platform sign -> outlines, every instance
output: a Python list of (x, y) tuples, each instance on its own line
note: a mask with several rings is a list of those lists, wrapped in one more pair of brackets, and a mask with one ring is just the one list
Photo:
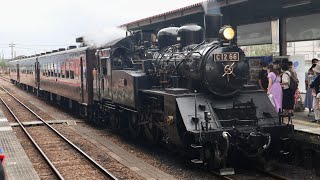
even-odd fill
[(295, 71), (297, 73), (298, 81), (299, 79), (299, 84), (298, 88), (300, 92), (306, 92), (305, 83), (305, 56), (303, 55), (292, 55), (294, 56), (289, 56), (289, 60), (293, 62)]

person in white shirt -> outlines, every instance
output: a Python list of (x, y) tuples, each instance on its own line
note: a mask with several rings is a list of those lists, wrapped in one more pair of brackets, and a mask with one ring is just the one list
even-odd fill
[(293, 91), (290, 87), (290, 78), (292, 75), (290, 71), (289, 70), (289, 66), (286, 62), (286, 64), (282, 64), (282, 69), (283, 71), (281, 85), (283, 89), (283, 96), (282, 107), (284, 111), (284, 115), (287, 116), (293, 116), (294, 102), (294, 89)]

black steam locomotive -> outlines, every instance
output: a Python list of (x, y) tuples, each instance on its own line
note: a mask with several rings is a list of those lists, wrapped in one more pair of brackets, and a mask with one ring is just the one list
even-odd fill
[(142, 134), (151, 142), (156, 143), (160, 142), (195, 157), (193, 163), (203, 163), (212, 168), (220, 168), (233, 163), (239, 154), (253, 159), (263, 157), (268, 153), (279, 154), (282, 149), (281, 144), (294, 127), (282, 123), (265, 93), (246, 83), (249, 77), (249, 65), (244, 53), (235, 43), (235, 32), (230, 25), (213, 29), (201, 27), (193, 24), (180, 27), (173, 27), (165, 28), (159, 31), (156, 38), (151, 31), (137, 31), (126, 37), (107, 43), (101, 48), (84, 47), (30, 57), (11, 62), (10, 73), (12, 81), (43, 96), (87, 115), (89, 120), (100, 125), (108, 125), (114, 129), (127, 129), (136, 137)]
[(252, 86), (246, 84), (249, 77), (249, 65), (244, 53), (234, 42), (235, 31), (229, 26), (224, 26), (219, 30), (210, 29), (212, 37), (203, 38), (210, 33), (204, 32), (203, 28), (197, 25), (184, 25), (186, 26), (164, 28), (158, 32), (157, 47), (150, 45), (150, 41), (145, 41), (144, 36), (148, 32), (139, 32), (120, 40), (104, 49), (98, 50), (98, 67), (94, 82), (94, 88), (98, 89), (99, 102), (94, 104), (101, 108), (95, 108), (101, 112), (92, 114), (104, 114), (102, 119), (106, 120), (111, 123), (113, 127), (120, 127), (127, 124), (132, 133), (139, 134), (142, 130), (151, 142), (156, 142), (160, 141), (169, 146), (177, 148), (185, 152), (200, 155), (192, 162), (205, 164), (212, 168), (219, 168), (235, 160), (231, 155), (237, 152), (247, 157), (256, 158), (271, 152), (277, 154), (284, 152), (281, 145), (293, 128), (291, 125), (282, 124), (278, 117), (265, 92), (257, 90)]

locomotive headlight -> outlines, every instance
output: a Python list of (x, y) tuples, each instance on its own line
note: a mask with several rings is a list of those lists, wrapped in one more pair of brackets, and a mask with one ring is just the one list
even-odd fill
[(222, 38), (229, 41), (233, 39), (234, 39), (235, 35), (235, 33), (234, 29), (230, 26), (224, 26), (220, 29), (219, 33), (221, 38)]

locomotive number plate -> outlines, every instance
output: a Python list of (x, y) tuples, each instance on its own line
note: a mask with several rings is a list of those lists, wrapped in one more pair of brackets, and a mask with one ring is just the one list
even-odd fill
[(214, 59), (214, 61), (239, 61), (239, 53), (237, 52), (223, 52), (225, 53), (221, 53), (215, 54), (213, 55)]

